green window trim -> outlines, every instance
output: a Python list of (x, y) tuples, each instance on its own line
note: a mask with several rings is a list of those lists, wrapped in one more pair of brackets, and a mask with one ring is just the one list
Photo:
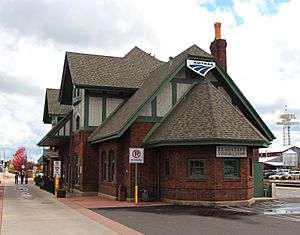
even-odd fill
[(162, 164), (162, 175), (165, 179), (166, 178), (170, 176), (170, 164), (169, 159), (163, 159)]
[(110, 150), (109, 153), (109, 181), (111, 182), (115, 181), (115, 155), (113, 150)]
[(229, 178), (240, 178), (240, 159), (235, 159), (232, 158), (228, 159), (224, 159), (224, 178), (228, 179)]
[(203, 179), (205, 176), (205, 160), (203, 159), (187, 159), (187, 177), (193, 179)]
[(106, 176), (107, 160), (106, 153), (104, 150), (101, 154), (101, 181), (105, 181), (107, 180)]
[(77, 153), (74, 155), (75, 159), (75, 183), (74, 181), (75, 185), (77, 185), (79, 184), (80, 172), (80, 157), (79, 153)]

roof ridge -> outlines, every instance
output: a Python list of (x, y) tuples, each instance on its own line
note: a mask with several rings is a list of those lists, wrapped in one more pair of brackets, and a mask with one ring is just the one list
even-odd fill
[(148, 53), (143, 50), (137, 46), (135, 46), (123, 57), (121, 58), (127, 60), (133, 53), (137, 52), (141, 54), (159, 62), (165, 63), (165, 62), (160, 60), (155, 57), (155, 55), (152, 56), (151, 53)]
[(106, 55), (94, 54), (85, 53), (75, 52), (66, 51), (66, 55), (70, 54), (79, 55), (86, 56), (101, 57), (113, 58), (118, 59), (122, 59), (122, 57), (116, 56), (110, 56)]

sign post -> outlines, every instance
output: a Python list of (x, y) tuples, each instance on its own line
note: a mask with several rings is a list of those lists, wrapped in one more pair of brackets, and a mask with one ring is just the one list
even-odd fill
[(54, 161), (53, 164), (53, 168), (54, 168), (53, 172), (53, 176), (55, 179), (55, 195), (57, 198), (57, 191), (59, 188), (59, 179), (61, 176), (61, 161)]
[(129, 163), (135, 163), (135, 204), (138, 204), (138, 164), (140, 163), (144, 163), (144, 149), (142, 148), (129, 148)]

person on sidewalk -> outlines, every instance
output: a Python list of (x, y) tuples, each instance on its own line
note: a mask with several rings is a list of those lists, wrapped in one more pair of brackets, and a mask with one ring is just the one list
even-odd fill
[(28, 184), (28, 174), (26, 170), (25, 177), (25, 184)]
[(23, 170), (21, 170), (21, 175), (20, 173), (21, 179), (21, 184), (23, 184), (25, 175), (25, 171)]
[(17, 171), (15, 171), (15, 184), (18, 184), (18, 179), (19, 175)]

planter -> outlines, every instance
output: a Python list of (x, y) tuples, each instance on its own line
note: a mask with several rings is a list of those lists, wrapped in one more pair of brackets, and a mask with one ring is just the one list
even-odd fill
[(66, 194), (66, 190), (64, 189), (58, 189), (57, 192), (57, 198), (65, 198)]

